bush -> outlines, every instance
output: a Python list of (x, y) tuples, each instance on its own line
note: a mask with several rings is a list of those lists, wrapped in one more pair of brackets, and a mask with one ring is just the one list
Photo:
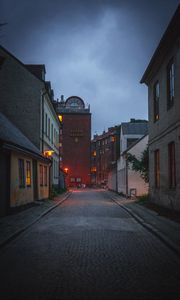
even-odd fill
[(61, 194), (67, 191), (67, 189), (65, 188), (61, 188), (57, 186), (52, 186), (50, 195), (50, 199), (52, 199), (60, 194)]
[(137, 201), (139, 204), (143, 204), (147, 202), (149, 198), (149, 195), (147, 194), (145, 194), (137, 197)]

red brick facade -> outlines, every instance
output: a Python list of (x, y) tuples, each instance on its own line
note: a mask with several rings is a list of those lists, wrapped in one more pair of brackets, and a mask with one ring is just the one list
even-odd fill
[(61, 101), (56, 101), (53, 103), (60, 120), (61, 124), (60, 137), (60, 168), (62, 168), (66, 174), (66, 185), (71, 187), (76, 186), (89, 186), (91, 181), (90, 168), (91, 154), (90, 150), (91, 146), (91, 118), (90, 107), (86, 108), (84, 102), (81, 98), (76, 96), (71, 96), (65, 102), (62, 96)]
[(62, 114), (63, 118), (62, 141), (62, 167), (65, 171), (67, 167), (67, 176), (66, 181), (69, 186), (75, 186), (83, 184), (88, 185), (90, 184), (90, 150), (91, 128), (91, 114)]

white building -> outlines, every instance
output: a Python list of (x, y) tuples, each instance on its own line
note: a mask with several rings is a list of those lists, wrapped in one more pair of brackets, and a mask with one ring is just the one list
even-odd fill
[(132, 168), (132, 164), (128, 162), (128, 164), (126, 158), (128, 153), (134, 156), (140, 161), (143, 151), (147, 149), (148, 143), (148, 135), (146, 135), (139, 139), (123, 152), (123, 158), (125, 159), (126, 173), (126, 183), (125, 181), (126, 186), (127, 196), (140, 196), (146, 194), (148, 194), (149, 185), (142, 179), (139, 172), (135, 172)]
[(117, 183), (118, 193), (121, 193), (127, 196), (128, 196), (129, 192), (128, 191), (128, 187), (127, 180), (128, 182), (127, 173), (127, 162), (124, 153), (130, 146), (146, 134), (147, 134), (148, 129), (148, 125), (147, 121), (130, 119), (132, 120), (129, 122), (123, 123), (121, 124), (120, 139), (120, 156), (117, 162)]

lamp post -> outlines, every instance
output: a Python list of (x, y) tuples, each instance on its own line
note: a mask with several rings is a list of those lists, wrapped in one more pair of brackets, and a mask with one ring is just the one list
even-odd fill
[(45, 157), (49, 158), (51, 162), (49, 169), (49, 197), (51, 197), (51, 190), (52, 186), (51, 181), (51, 169), (53, 162), (52, 158), (54, 151), (52, 150), (45, 150), (43, 153)]

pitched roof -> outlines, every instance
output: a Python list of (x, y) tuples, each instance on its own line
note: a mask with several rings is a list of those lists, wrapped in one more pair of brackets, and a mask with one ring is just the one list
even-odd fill
[(23, 148), (23, 149), (31, 152), (43, 158), (39, 150), (16, 126), (12, 123), (1, 113), (0, 114), (0, 140), (2, 140), (4, 142), (8, 143), (17, 147)]
[(132, 134), (143, 135), (147, 134), (148, 130), (148, 122), (128, 122), (126, 123), (122, 123), (121, 125), (123, 134), (125, 135), (129, 134), (130, 135)]
[(5, 57), (1, 56), (0, 57), (0, 68), (2, 66), (5, 60)]
[(25, 64), (25, 67), (34, 75), (41, 80), (45, 81), (43, 80), (45, 79), (44, 76), (46, 72), (45, 65), (43, 64)]
[(157, 68), (158, 68), (161, 63), (162, 63), (165, 56), (176, 40), (180, 35), (180, 4), (179, 4), (165, 32), (160, 41), (158, 46), (155, 51), (151, 59), (149, 64), (144, 73), (140, 82), (141, 83), (147, 83), (148, 78), (152, 71), (154, 67)]

